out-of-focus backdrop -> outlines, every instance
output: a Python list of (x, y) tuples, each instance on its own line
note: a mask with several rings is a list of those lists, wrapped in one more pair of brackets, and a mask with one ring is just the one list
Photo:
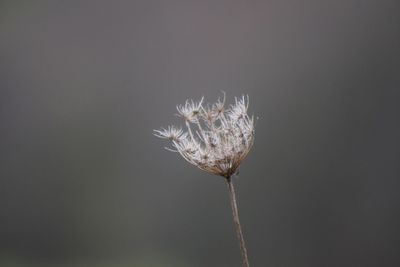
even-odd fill
[(241, 94), (250, 95), (250, 112), (258, 116), (255, 147), (242, 166), (240, 176), (235, 179), (241, 217), (252, 266), (386, 266), (400, 266), (400, 140), (399, 108), (400, 66), (400, 4), (399, 0), (289, 1), (10, 1), (0, 2), (0, 266), (52, 266), (225, 267), (240, 266), (240, 253), (235, 236), (224, 179), (204, 173), (189, 165), (176, 154), (164, 150), (165, 142), (152, 136), (152, 130), (172, 123), (179, 124), (174, 106), (190, 98), (214, 101), (226, 91), (228, 103)]

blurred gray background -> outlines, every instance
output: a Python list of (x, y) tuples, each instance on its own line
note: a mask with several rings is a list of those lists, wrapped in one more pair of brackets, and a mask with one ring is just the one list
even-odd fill
[(214, 101), (225, 91), (229, 102), (242, 94), (250, 95), (250, 111), (258, 117), (255, 147), (243, 164), (239, 178), (235, 178), (241, 217), (252, 266), (298, 267), (305, 266), (400, 266), (400, 164), (399, 86), (400, 82), (400, 6), (399, 0), (290, 1), (15, 1), (0, 1), (0, 266), (68, 266), (223, 267), (240, 266), (241, 260), (230, 212), (227, 189), (223, 179), (197, 170), (175, 154), (164, 150), (165, 142), (152, 136), (152, 130), (171, 123), (180, 124), (174, 106), (190, 98)]

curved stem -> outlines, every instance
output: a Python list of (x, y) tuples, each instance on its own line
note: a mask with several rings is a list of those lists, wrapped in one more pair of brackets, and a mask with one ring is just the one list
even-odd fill
[(244, 267), (249, 267), (249, 263), (247, 254), (247, 250), (246, 248), (242, 230), (239, 218), (235, 192), (234, 187), (232, 181), (230, 177), (226, 178), (226, 179), (229, 191), (230, 202), (232, 210), (233, 219), (235, 226), (237, 237), (238, 238), (242, 256), (243, 264)]

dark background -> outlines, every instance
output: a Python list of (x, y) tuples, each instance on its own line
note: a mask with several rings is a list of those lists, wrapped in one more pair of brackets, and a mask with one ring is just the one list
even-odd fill
[(250, 112), (258, 117), (255, 147), (243, 164), (239, 178), (235, 179), (241, 217), (252, 266), (400, 266), (400, 166), (399, 86), (400, 82), (400, 5), (399, 0), (288, 1), (15, 1), (0, 1), (0, 266), (119, 266), (157, 267), (240, 266), (241, 260), (231, 217), (226, 186), (223, 179), (197, 170), (177, 155), (164, 150), (165, 142), (152, 136), (152, 130), (179, 121), (174, 115), (176, 105), (190, 98), (205, 96), (207, 101), (215, 101), (225, 90), (229, 101), (242, 94), (250, 95)]

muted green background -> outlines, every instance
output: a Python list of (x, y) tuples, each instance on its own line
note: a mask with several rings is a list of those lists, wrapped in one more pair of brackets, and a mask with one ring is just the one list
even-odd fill
[(178, 122), (174, 105), (205, 96), (207, 101), (214, 101), (225, 90), (229, 103), (235, 95), (250, 94), (250, 112), (258, 116), (255, 147), (243, 164), (239, 178), (235, 179), (241, 217), (252, 266), (296, 267), (319, 266), (400, 266), (400, 218), (399, 169), (400, 4), (398, 0), (292, 1), (0, 1), (0, 266), (52, 266), (225, 267), (240, 266), (240, 253), (234, 234), (226, 186), (223, 180), (195, 169), (178, 156), (162, 149), (166, 144), (152, 135), (152, 129)]

